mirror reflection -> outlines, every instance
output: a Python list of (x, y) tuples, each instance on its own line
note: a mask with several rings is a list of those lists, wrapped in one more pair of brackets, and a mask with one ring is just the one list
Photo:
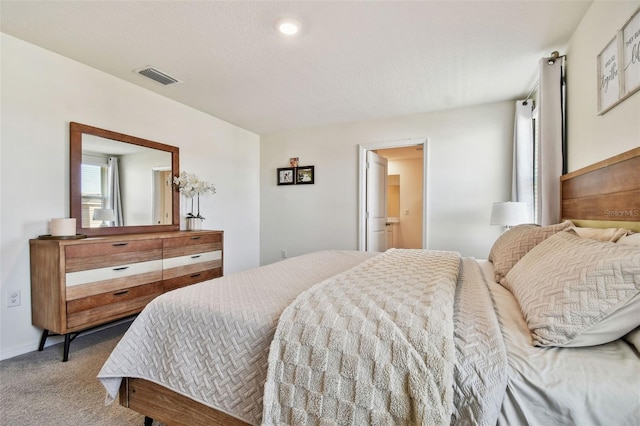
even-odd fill
[(125, 226), (172, 225), (172, 153), (137, 145), (121, 142), (89, 134), (82, 134), (81, 190), (82, 220), (82, 228), (120, 227)]
[(179, 148), (145, 139), (70, 121), (70, 189), (71, 217), (76, 219), (77, 233), (89, 236), (176, 231), (180, 229), (179, 208), (179, 192), (173, 190), (172, 179), (179, 171)]

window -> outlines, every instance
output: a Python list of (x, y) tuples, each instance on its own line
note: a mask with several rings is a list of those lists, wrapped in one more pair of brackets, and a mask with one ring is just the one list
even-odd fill
[(105, 208), (108, 200), (108, 187), (107, 183), (108, 169), (107, 164), (98, 165), (94, 164), (82, 164), (81, 168), (82, 196), (82, 227), (85, 228), (99, 226), (103, 221), (93, 221), (93, 213), (95, 209)]

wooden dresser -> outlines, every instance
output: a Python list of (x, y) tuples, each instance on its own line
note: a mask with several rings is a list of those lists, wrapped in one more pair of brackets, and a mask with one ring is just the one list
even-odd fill
[(68, 240), (50, 239), (34, 239), (30, 241), (32, 324), (43, 329), (39, 350), (43, 349), (48, 336), (53, 333), (65, 336), (63, 361), (68, 361), (69, 344), (81, 331), (139, 313), (153, 298), (165, 292), (221, 276), (223, 272), (223, 231), (177, 231), (171, 232), (119, 235)]

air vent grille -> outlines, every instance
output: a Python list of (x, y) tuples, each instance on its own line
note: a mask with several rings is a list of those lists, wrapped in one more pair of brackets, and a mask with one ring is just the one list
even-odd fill
[(146, 67), (135, 71), (138, 73), (159, 83), (163, 85), (170, 85), (178, 83), (181, 83), (181, 81), (153, 67)]

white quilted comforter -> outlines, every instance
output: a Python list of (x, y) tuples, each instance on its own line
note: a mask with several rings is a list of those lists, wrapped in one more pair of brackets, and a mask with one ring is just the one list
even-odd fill
[[(115, 399), (122, 377), (134, 377), (156, 382), (195, 400), (253, 424), (485, 424), (495, 424), (506, 385), (506, 354), (488, 290), (474, 259), (460, 259), (456, 253), (415, 250), (392, 250), (379, 255), (349, 251), (327, 251), (306, 255), (177, 290), (156, 298), (138, 317), (97, 375), (107, 390), (108, 400)], [(267, 358), (271, 357), (267, 381)], [(275, 341), (274, 333), (282, 313)], [(325, 323), (336, 327), (323, 329)], [(283, 312), (299, 296), (298, 300)]]

